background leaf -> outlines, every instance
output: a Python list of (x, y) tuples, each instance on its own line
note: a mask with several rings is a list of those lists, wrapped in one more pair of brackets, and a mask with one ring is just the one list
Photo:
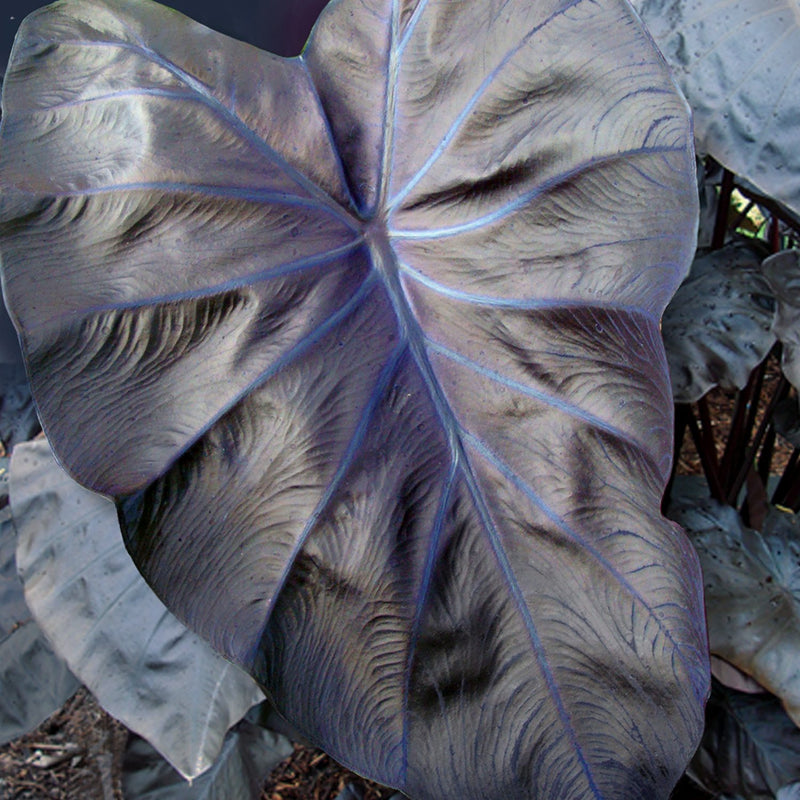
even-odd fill
[(776, 432), (784, 438), (796, 448), (800, 448), (800, 403), (797, 395), (791, 396), (790, 396), (779, 402), (776, 406), (773, 418)]
[(800, 212), (800, 124), (796, 111), (800, 104), (800, 3), (796, 0), (632, 0), (672, 68), (693, 110), (698, 151), (712, 156), (731, 171), (746, 178), (765, 194), (784, 203), (796, 213)]
[(759, 694), (767, 691), (751, 677), (717, 655), (711, 654), (711, 671), (714, 678), (726, 687), (742, 692), (752, 694)]
[(725, 794), (750, 800), (772, 800), (780, 789), (800, 778), (800, 731), (784, 712), (778, 700), (770, 694), (756, 695), (737, 693), (714, 682), (706, 713), (706, 726), (702, 742), (688, 769), (689, 775), (713, 795)]
[(800, 647), (800, 522), (795, 514), (774, 508), (769, 510), (762, 533), (743, 526), (735, 509), (721, 505), (712, 500), (682, 502), (677, 497), (669, 514), (690, 532), (692, 542), (698, 552), (703, 572), (711, 651), (733, 664), (781, 699), (793, 720), (800, 725), (800, 675), (796, 655)]
[[(355, 784), (347, 784), (337, 796), (335, 800), (363, 800), (363, 793), (359, 787)], [(399, 793), (394, 794), (388, 800), (404, 800), (404, 796)]]
[[(11, 520), (10, 508), (0, 507), (0, 687), (0, 745), (31, 731), (64, 704), (80, 685), (61, 658), (54, 653), (47, 639), (32, 617), (24, 599), (22, 583), (17, 574), (15, 557), (16, 535)], [(0, 459), (0, 469), (4, 469), (8, 459)], [(5, 492), (0, 492), (1, 501)]]
[(33, 438), (40, 430), (39, 424), (24, 368), (21, 363), (11, 364), (0, 363), (0, 444), (8, 454), (15, 443)]
[(132, 800), (243, 800), (260, 798), (264, 781), (271, 770), (292, 753), (292, 744), (284, 737), (243, 720), (227, 733), (221, 751), (210, 770), (189, 783), (165, 761), (145, 740), (135, 736), (130, 736), (123, 765), (122, 787), (125, 797)]
[(190, 626), (257, 676), (286, 716), (339, 761), (417, 798), (666, 797), (699, 737), (708, 670), (697, 561), (688, 543), (658, 512), (671, 458), (671, 404), (658, 318), (693, 254), (697, 203), (692, 145), (685, 104), (627, 3), (566, 0), (509, 3), (347, 0), (329, 5), (301, 59), (284, 61), (231, 41), (149, 3), (70, 1), (28, 18), (17, 40), (6, 80), (0, 166), (4, 289), (22, 336), (43, 423), (64, 465), (87, 485), (117, 497), (129, 549), (149, 581)]
[(698, 249), (711, 247), (719, 203), (719, 187), (722, 177), (723, 168), (711, 159), (703, 159), (699, 157), (696, 159), (699, 202), (698, 239), (697, 244)]
[(108, 712), (150, 741), (187, 779), (196, 777), (213, 764), (227, 730), (264, 696), (247, 675), (212, 651), (206, 643), (179, 623), (152, 593), (125, 550), (112, 502), (75, 484), (56, 463), (45, 440), (19, 444), (14, 451), (11, 464), (11, 507), (19, 534), (18, 559), (28, 604), (62, 656)]
[(796, 388), (800, 388), (800, 250), (787, 250), (775, 254), (766, 259), (763, 264), (763, 271), (767, 278), (777, 301), (777, 311), (772, 329), (782, 345), (782, 368), (786, 376)]
[(17, 336), (4, 305), (0, 303), (0, 367), (5, 367), (8, 365), (19, 366), (22, 362), (22, 354), (17, 341)]
[(675, 401), (683, 403), (695, 402), (715, 386), (741, 389), (746, 385), (752, 371), (768, 354), (775, 341), (772, 325), (775, 314), (775, 300), (770, 285), (761, 272), (761, 261), (766, 254), (758, 243), (739, 241), (712, 252), (698, 255), (693, 263), (689, 274), (666, 309), (663, 320), (662, 329)]

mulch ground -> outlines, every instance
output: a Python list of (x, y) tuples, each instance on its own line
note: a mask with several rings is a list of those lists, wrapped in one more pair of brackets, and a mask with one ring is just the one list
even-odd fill
[(266, 783), (260, 800), (326, 800), (337, 797), (348, 784), (361, 794), (362, 800), (386, 800), (396, 794), (395, 790), (387, 788), (366, 780), (344, 769), (323, 752), (295, 743), (293, 753), (273, 770)]
[(65, 705), (31, 733), (0, 748), (0, 800), (122, 800), (121, 783), (121, 765), (128, 733), (126, 728), (104, 712), (85, 689), (80, 689)]
[[(716, 387), (708, 392), (705, 398), (708, 405), (712, 428), (716, 440), (718, 458), (722, 457), (724, 445), (727, 439), (736, 398), (737, 391)], [(700, 459), (688, 429), (682, 441), (676, 471), (680, 475), (699, 475), (703, 473)], [(761, 423), (769, 399), (777, 387), (781, 374), (779, 365), (775, 356), (770, 356), (767, 366), (758, 410), (756, 415), (755, 428)], [(786, 466), (793, 452), (793, 447), (779, 436), (775, 444), (771, 472), (779, 475)]]
[[(123, 800), (121, 770), (128, 734), (127, 729), (104, 711), (87, 690), (81, 689), (63, 707), (33, 732), (0, 748), (0, 800)], [(370, 782), (344, 769), (321, 751), (296, 744), (293, 753), (275, 768), (265, 783), (260, 800), (334, 800), (349, 783), (363, 800), (388, 800), (396, 792)]]

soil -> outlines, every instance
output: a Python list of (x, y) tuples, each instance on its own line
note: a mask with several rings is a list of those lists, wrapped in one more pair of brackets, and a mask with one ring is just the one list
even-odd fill
[[(732, 389), (723, 389), (716, 387), (708, 392), (704, 398), (708, 406), (712, 430), (714, 434), (718, 459), (722, 458), (724, 445), (727, 439), (733, 410), (736, 399), (737, 391)], [(683, 436), (676, 469), (677, 474), (690, 475), (698, 475), (703, 474), (701, 462), (688, 429)], [(780, 366), (775, 356), (771, 355), (768, 360), (764, 380), (761, 398), (754, 426), (757, 429), (763, 418), (767, 404), (777, 387), (781, 376)], [(779, 436), (776, 441), (770, 471), (774, 475), (780, 475), (788, 463), (794, 448)]]
[[(81, 688), (65, 705), (31, 733), (0, 748), (0, 800), (123, 800), (121, 780), (123, 759), (128, 736), (128, 730), (102, 709), (87, 690)], [(295, 743), (293, 753), (276, 767), (266, 781), (260, 800), (334, 800), (348, 784), (354, 789), (354, 797), (361, 793), (362, 800), (388, 800), (396, 792), (364, 779), (344, 769), (321, 751)]]
[(86, 689), (80, 689), (65, 705), (31, 733), (0, 748), (0, 800), (122, 800), (121, 781), (122, 758), (128, 735), (127, 729), (102, 710)]
[(362, 800), (387, 800), (395, 795), (395, 791), (366, 780), (344, 769), (323, 752), (309, 748), (295, 743), (293, 753), (273, 770), (266, 783), (260, 800), (326, 800), (337, 797), (349, 783), (356, 793), (361, 792)]

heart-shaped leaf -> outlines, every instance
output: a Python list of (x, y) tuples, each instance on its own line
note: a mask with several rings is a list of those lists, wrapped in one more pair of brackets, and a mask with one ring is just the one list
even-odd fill
[(800, 389), (800, 250), (792, 249), (777, 253), (764, 260), (762, 267), (777, 301), (777, 309), (772, 329), (783, 346), (782, 367), (786, 376), (796, 388)]
[(784, 203), (796, 213), (800, 213), (800, 121), (796, 112), (800, 102), (800, 0), (632, 0), (672, 68), (693, 110), (698, 151), (709, 154), (732, 171), (745, 177), (764, 193)]
[(666, 797), (698, 739), (709, 674), (698, 568), (689, 543), (658, 511), (671, 456), (671, 404), (658, 319), (693, 253), (697, 202), (687, 110), (628, 4), (614, 0), (415, 0), (339, 0), (326, 8), (302, 57), (286, 61), (222, 37), (156, 5), (128, 0), (65, 0), (24, 23), (7, 73), (0, 164), (4, 288), (22, 339), (43, 424), (60, 459), (84, 484), (117, 497), (129, 548), (150, 583), (187, 623), (256, 675), (288, 718), (342, 763), (418, 798)]
[(772, 507), (767, 515), (762, 532), (745, 527), (734, 509), (711, 500), (699, 501), (676, 497), (669, 514), (686, 528), (699, 555), (703, 571), (711, 651), (741, 669), (782, 700), (789, 715), (800, 727), (800, 672), (797, 667), (800, 644), (800, 523), (797, 515)]
[(761, 272), (762, 253), (758, 244), (740, 240), (716, 251), (699, 255), (693, 262), (689, 275), (679, 288), (664, 314), (662, 329), (675, 401), (684, 403), (695, 402), (715, 386), (740, 389), (745, 386), (753, 369), (766, 357), (775, 341), (772, 326), (775, 314), (775, 301), (770, 285)]
[(198, 635), (187, 630), (161, 603), (136, 569), (124, 547), (113, 502), (78, 485), (56, 464), (46, 440), (18, 444), (11, 460), (10, 500), (18, 535), (17, 558), (28, 604), (48, 637), (73, 670), (108, 712), (150, 741), (186, 779), (195, 778), (211, 766), (219, 752), (226, 732), (255, 704), (263, 700), (263, 694), (247, 675), (214, 652)]

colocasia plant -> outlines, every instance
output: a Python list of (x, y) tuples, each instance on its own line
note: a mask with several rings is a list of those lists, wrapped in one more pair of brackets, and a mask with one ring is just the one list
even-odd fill
[(672, 401), (659, 319), (694, 255), (698, 199), (689, 111), (658, 51), (627, 0), (335, 0), (326, 8), (300, 58), (279, 58), (223, 36), (147, 0), (60, 0), (23, 22), (6, 73), (0, 146), (0, 241), (5, 299), (19, 333), (41, 422), (60, 464), (85, 487), (114, 498), (125, 544), (148, 583), (181, 620), (248, 673), (300, 732), (344, 764), (417, 800), (666, 799), (698, 744), (709, 685), (706, 628), (697, 555), (679, 528), (659, 513), (672, 459)]

